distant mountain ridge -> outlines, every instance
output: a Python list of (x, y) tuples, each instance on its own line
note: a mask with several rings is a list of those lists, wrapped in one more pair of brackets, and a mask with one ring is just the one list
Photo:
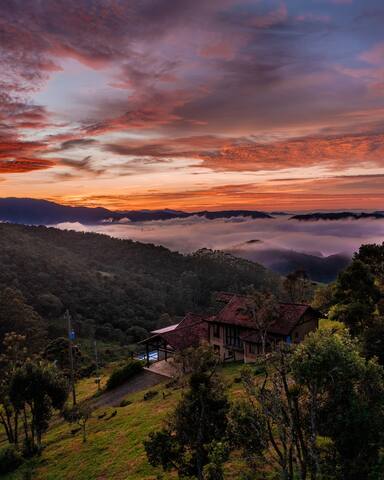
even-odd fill
[(115, 211), (100, 207), (94, 208), (62, 205), (50, 201), (25, 198), (0, 198), (0, 221), (3, 221), (20, 224), (35, 225), (53, 225), (68, 222), (72, 223), (77, 222), (88, 225), (102, 223), (117, 223), (126, 221), (135, 222), (159, 220), (166, 220), (196, 216), (204, 217), (211, 220), (215, 219), (237, 217), (264, 218), (274, 218), (265, 212), (242, 210), (214, 211), (184, 212), (167, 209), (159, 210)]
[(189, 218), (193, 216), (203, 217), (209, 220), (232, 218), (272, 219), (283, 216), (293, 220), (305, 221), (359, 219), (384, 219), (384, 211), (366, 212), (316, 212), (289, 216), (288, 213), (275, 211), (270, 213), (262, 211), (241, 209), (237, 210), (209, 211), (188, 212), (170, 209), (148, 210), (150, 209), (119, 211), (115, 211), (100, 207), (87, 207), (63, 205), (51, 201), (27, 198), (0, 198), (0, 221), (19, 224), (34, 225), (56, 225), (60, 223), (80, 223), (86, 225), (117, 223), (140, 222)]
[[(322, 256), (321, 253), (315, 253), (301, 252), (287, 249), (270, 247), (266, 246), (262, 248), (258, 247), (259, 242), (256, 240), (251, 240), (227, 249), (226, 252), (238, 257), (258, 263), (278, 274), (285, 275), (296, 270), (305, 270), (310, 278), (315, 281), (328, 283), (334, 281), (340, 271), (347, 267), (351, 260), (351, 256), (344, 253), (339, 253), (327, 256)], [(255, 245), (257, 248), (251, 248)]]
[(344, 212), (316, 212), (307, 214), (293, 215), (290, 219), (302, 221), (307, 221), (330, 220), (338, 220), (353, 219), (357, 220), (362, 219), (384, 219), (384, 212), (380, 211), (370, 212), (372, 213), (362, 212), (350, 212), (346, 211)]

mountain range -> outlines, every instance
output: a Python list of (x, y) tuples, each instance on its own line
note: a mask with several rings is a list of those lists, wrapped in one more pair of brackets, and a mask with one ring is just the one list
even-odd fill
[(243, 210), (206, 211), (188, 212), (169, 209), (151, 210), (147, 209), (114, 211), (100, 207), (94, 207), (68, 206), (45, 200), (26, 198), (0, 198), (0, 221), (28, 225), (54, 225), (67, 222), (71, 223), (78, 222), (85, 225), (138, 222), (184, 218), (195, 216), (204, 217), (209, 220), (238, 217), (246, 217), (254, 219), (272, 219), (276, 217), (285, 216), (293, 220), (306, 221), (360, 219), (384, 219), (384, 211), (366, 212), (314, 212), (305, 214), (291, 215), (285, 212), (273, 212), (269, 213), (255, 210)]
[(159, 220), (168, 220), (178, 218), (185, 218), (193, 216), (200, 216), (209, 219), (214, 219), (235, 217), (266, 218), (274, 218), (265, 212), (242, 210), (212, 211), (186, 212), (166, 209), (160, 210), (142, 210), (114, 211), (104, 208), (95, 208), (72, 206), (67, 206), (44, 200), (24, 198), (0, 198), (0, 221), (4, 221), (12, 223), (31, 225), (54, 225), (66, 222), (77, 222), (87, 225), (104, 223), (137, 222)]
[(305, 221), (334, 220), (344, 220), (351, 219), (355, 220), (364, 219), (384, 219), (384, 211), (364, 212), (351, 212), (345, 211), (343, 212), (317, 212), (305, 214), (294, 215), (290, 218), (294, 220)]
[(307, 273), (309, 278), (314, 281), (326, 283), (334, 281), (340, 271), (347, 267), (351, 260), (351, 256), (343, 253), (324, 256), (319, 252), (314, 252), (310, 253), (281, 248), (271, 247), (258, 240), (250, 240), (225, 250), (236, 257), (252, 261), (260, 264), (278, 274), (285, 275), (296, 270), (303, 270)]

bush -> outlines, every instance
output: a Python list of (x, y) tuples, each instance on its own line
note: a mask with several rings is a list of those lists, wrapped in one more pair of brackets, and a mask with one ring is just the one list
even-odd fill
[(153, 398), (157, 395), (158, 395), (158, 391), (150, 390), (144, 394), (143, 398), (145, 401), (149, 400)]
[(23, 460), (21, 454), (13, 447), (7, 447), (0, 450), (0, 475), (8, 473), (13, 471), (20, 466)]
[(132, 404), (132, 401), (131, 401), (127, 399), (123, 399), (120, 403), (119, 407), (120, 405), (120, 407), (124, 407), (128, 406)]
[(106, 387), (107, 390), (111, 390), (121, 385), (138, 373), (143, 369), (142, 362), (135, 360), (131, 360), (123, 366), (114, 370), (110, 376), (107, 382)]

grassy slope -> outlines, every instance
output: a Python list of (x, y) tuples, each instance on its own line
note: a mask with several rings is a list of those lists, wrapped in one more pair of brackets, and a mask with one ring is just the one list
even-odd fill
[[(56, 420), (44, 438), (46, 447), (41, 458), (31, 463), (30, 467), (34, 467), (33, 480), (155, 480), (161, 471), (150, 466), (147, 462), (143, 446), (143, 441), (149, 433), (159, 427), (167, 414), (171, 412), (181, 394), (180, 390), (166, 390), (164, 383), (154, 388), (160, 393), (150, 401), (143, 401), (143, 395), (145, 391), (136, 393), (128, 397), (132, 402), (129, 406), (117, 408), (118, 414), (109, 421), (104, 419), (97, 419), (97, 415), (105, 411), (112, 412), (114, 408), (101, 408), (94, 413), (94, 418), (89, 421), (88, 429), (89, 439), (87, 443), (83, 444), (79, 433), (74, 438), (70, 433), (71, 427), (61, 421)], [(242, 366), (238, 364), (230, 364), (223, 367), (223, 374), (229, 385), (232, 398), (240, 394), (241, 386), (233, 381)], [(78, 394), (83, 399), (92, 395), (96, 392), (96, 387), (92, 380), (88, 378), (79, 385)], [(24, 480), (25, 466), (14, 473), (3, 478), (6, 480)], [(228, 472), (228, 478), (233, 478), (236, 462), (235, 458)], [(167, 474), (161, 478), (168, 479), (175, 478), (175, 474)], [(167, 398), (163, 399), (163, 390), (171, 393)]]

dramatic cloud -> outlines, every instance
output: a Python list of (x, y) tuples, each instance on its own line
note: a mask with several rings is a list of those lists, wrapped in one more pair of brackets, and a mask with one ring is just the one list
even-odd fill
[[(350, 1), (263, 0), (252, 2), (241, 0), (178, 0), (56, 0), (48, 1), (3, 0), (0, 7), (0, 172), (3, 176), (2, 191), (10, 195), (57, 197), (78, 202), (125, 201), (127, 207), (147, 200), (150, 207), (164, 201), (208, 206), (227, 206), (231, 200), (261, 207), (263, 201), (270, 204), (274, 195), (284, 204), (298, 208), (304, 202), (308, 208), (321, 203), (325, 206), (355, 205), (357, 196), (355, 183), (335, 181), (336, 177), (383, 173), (384, 63), (383, 7), (380, 0)], [(366, 176), (364, 204), (378, 206), (382, 199), (375, 178)], [(318, 179), (326, 193), (319, 193), (315, 182), (311, 186), (300, 183), (282, 188), (279, 179), (289, 177)], [(20, 192), (20, 176), (11, 173), (33, 174), (33, 181)], [(253, 185), (244, 189), (238, 185)]]

